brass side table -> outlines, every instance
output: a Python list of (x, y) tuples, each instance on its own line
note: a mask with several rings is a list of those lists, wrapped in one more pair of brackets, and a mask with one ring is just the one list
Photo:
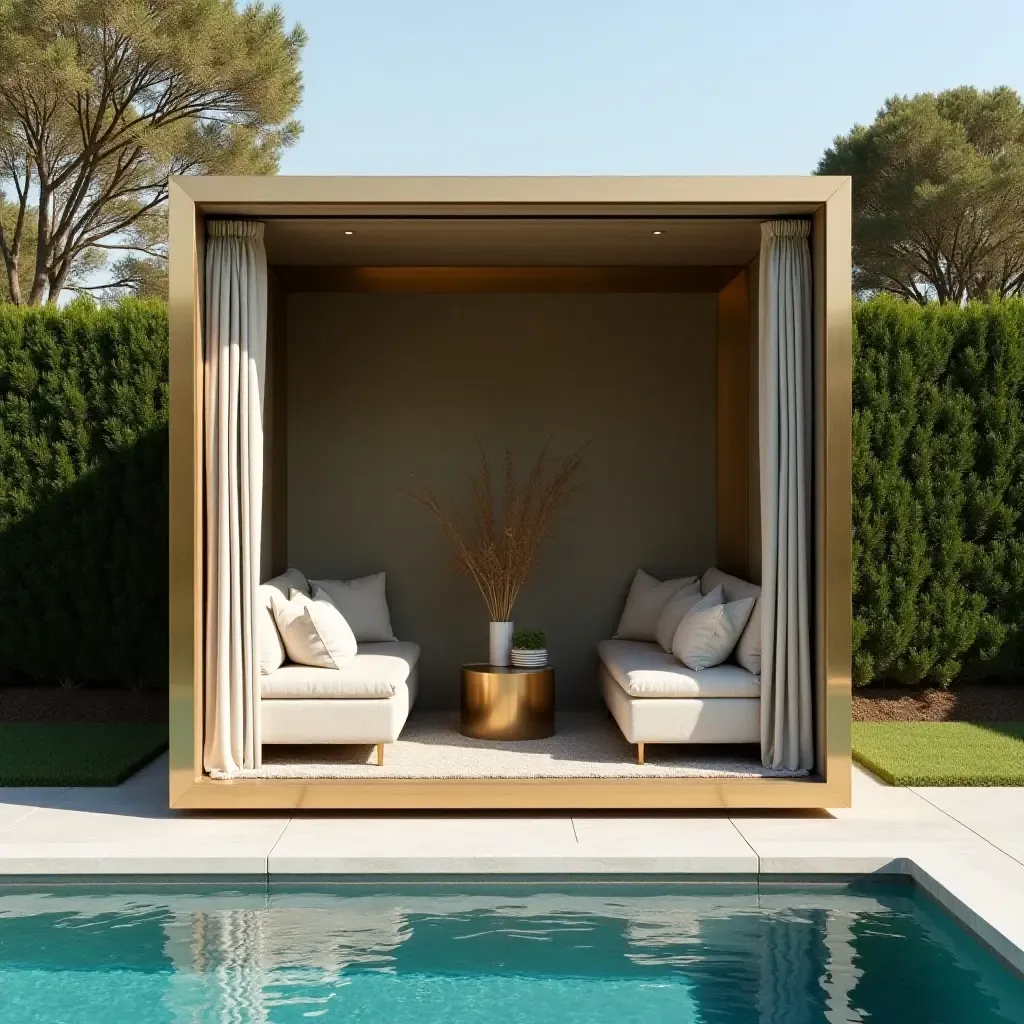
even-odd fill
[(461, 732), (469, 737), (496, 740), (519, 740), (545, 738), (554, 734), (554, 670), (551, 666), (535, 669), (494, 667), (486, 664), (466, 664), (461, 669)]

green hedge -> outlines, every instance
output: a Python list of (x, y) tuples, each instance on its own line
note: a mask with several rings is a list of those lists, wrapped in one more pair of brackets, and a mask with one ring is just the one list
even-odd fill
[[(1024, 662), (1024, 301), (925, 308), (885, 297), (855, 306), (854, 447), (854, 681), (947, 682), (959, 676), (1019, 676)], [(26, 310), (0, 305), (0, 681), (15, 676), (163, 687), (167, 674), (167, 315), (163, 304), (128, 301), (110, 310), (81, 301), (60, 309)]]
[(854, 677), (857, 684), (877, 680), (947, 683), (958, 676), (1020, 676), (1024, 627), (1024, 302), (1017, 300), (956, 306), (920, 306), (880, 297), (855, 307), (854, 374)]
[(164, 303), (128, 301), (116, 308), (98, 308), (85, 299), (62, 309), (0, 306), (0, 678), (109, 682), (130, 686), (163, 687), (167, 679), (167, 315)]

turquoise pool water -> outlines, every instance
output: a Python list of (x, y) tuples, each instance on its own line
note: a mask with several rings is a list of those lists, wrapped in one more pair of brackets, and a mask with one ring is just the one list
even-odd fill
[(804, 890), (787, 887), (766, 890), (653, 884), (464, 884), (380, 886), (339, 885), (312, 891), (177, 890), (138, 892), (69, 887), (43, 891), (0, 889), (0, 1024), (128, 1024), (289, 1024), (293, 1022), (504, 1024), (613, 1024), (841, 1024), (989, 1024), (1024, 1021), (1024, 982), (943, 913), (909, 888), (873, 886)]

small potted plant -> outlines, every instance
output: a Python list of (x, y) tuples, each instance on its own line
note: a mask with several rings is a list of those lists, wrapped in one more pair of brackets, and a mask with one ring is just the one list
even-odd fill
[(521, 668), (541, 668), (547, 664), (548, 654), (546, 647), (546, 637), (543, 631), (527, 630), (518, 630), (513, 635), (513, 644), (511, 652), (511, 661), (513, 666)]

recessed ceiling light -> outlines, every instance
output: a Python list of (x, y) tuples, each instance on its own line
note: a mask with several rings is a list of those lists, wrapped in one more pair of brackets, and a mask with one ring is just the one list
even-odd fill
[(663, 231), (659, 230), (654, 230), (653, 233), (655, 235), (661, 235)]
[(355, 233), (351, 230), (345, 230), (345, 235), (351, 236)]

